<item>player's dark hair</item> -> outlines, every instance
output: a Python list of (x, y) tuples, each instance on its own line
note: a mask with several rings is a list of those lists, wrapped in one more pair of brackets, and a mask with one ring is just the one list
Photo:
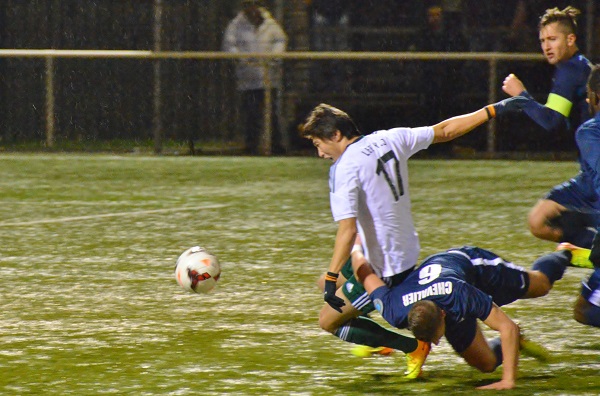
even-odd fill
[(597, 64), (592, 66), (591, 72), (587, 83), (590, 90), (600, 97), (600, 64)]
[(300, 136), (307, 138), (313, 137), (323, 139), (331, 139), (338, 129), (344, 137), (349, 138), (361, 135), (354, 122), (346, 112), (327, 104), (321, 103), (313, 109), (299, 130)]
[(539, 30), (548, 25), (556, 22), (563, 28), (566, 34), (577, 34), (577, 16), (581, 14), (580, 10), (571, 6), (569, 6), (564, 9), (560, 11), (557, 7), (546, 10), (545, 14), (540, 17), (539, 27), (538, 25)]
[(415, 338), (424, 342), (432, 342), (437, 333), (439, 327), (444, 319), (440, 308), (433, 302), (428, 300), (427, 300), (422, 300), (415, 303), (411, 308), (408, 315), (408, 328), (413, 334)]

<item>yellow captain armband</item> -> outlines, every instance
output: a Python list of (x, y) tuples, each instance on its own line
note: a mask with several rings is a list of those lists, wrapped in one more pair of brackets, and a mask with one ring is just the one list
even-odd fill
[(573, 103), (565, 98), (559, 95), (550, 92), (547, 102), (545, 106), (551, 109), (556, 111), (561, 114), (565, 117), (569, 117)]

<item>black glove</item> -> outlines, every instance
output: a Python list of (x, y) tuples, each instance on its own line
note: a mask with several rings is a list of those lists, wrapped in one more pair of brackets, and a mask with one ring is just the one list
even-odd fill
[(517, 111), (523, 109), (530, 100), (523, 96), (515, 96), (503, 100), (491, 105), (487, 106), (486, 109), (489, 119), (496, 117), (508, 112), (512, 112)]
[(345, 304), (344, 300), (339, 297), (335, 295), (337, 288), (336, 282), (339, 275), (331, 272), (327, 272), (325, 279), (324, 297), (324, 301), (328, 303), (332, 308), (341, 313), (342, 311), (341, 309)]

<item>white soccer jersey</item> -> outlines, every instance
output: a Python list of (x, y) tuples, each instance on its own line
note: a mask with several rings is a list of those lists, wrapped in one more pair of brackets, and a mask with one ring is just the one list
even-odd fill
[(407, 160), (415, 153), (426, 148), (432, 143), (434, 136), (433, 128), (429, 127), (419, 128), (398, 128), (374, 132), (350, 144), (342, 155), (330, 168), (330, 203), (333, 217), (336, 222), (348, 218), (357, 218), (358, 229), (366, 256), (378, 277), (390, 277), (413, 267), (417, 262), (420, 250), (419, 239), (412, 219), (408, 177)]

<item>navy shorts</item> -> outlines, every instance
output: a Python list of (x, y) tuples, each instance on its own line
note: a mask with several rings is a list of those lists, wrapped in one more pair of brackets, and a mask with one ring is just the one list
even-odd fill
[(460, 354), (469, 347), (475, 338), (477, 326), (477, 319), (473, 318), (467, 318), (464, 320), (446, 327), (445, 336), (447, 340), (455, 351)]
[[(475, 270), (476, 276), (472, 283), (476, 287), (492, 297), (492, 299), (496, 305), (501, 306), (511, 303), (523, 297), (529, 288), (530, 282), (529, 275), (525, 269), (508, 262), (503, 262), (496, 265), (479, 265), (475, 266)], [(478, 324), (476, 318), (467, 318), (461, 322), (449, 324), (446, 329), (445, 336), (448, 341), (455, 351), (460, 354), (471, 345), (474, 339)]]
[(477, 277), (472, 284), (478, 289), (491, 296), (494, 303), (501, 306), (511, 303), (523, 297), (529, 288), (530, 282), (529, 275), (525, 269), (510, 263), (506, 262), (505, 263), (493, 266), (486, 265), (484, 266), (476, 266)]
[(580, 211), (586, 213), (597, 213), (600, 209), (600, 198), (594, 193), (589, 191), (582, 184), (583, 182), (578, 178), (574, 178), (552, 188), (545, 198), (553, 201), (571, 210)]
[(583, 298), (591, 304), (595, 306), (600, 307), (600, 269), (596, 269), (589, 278), (582, 281), (582, 285), (581, 294)]

